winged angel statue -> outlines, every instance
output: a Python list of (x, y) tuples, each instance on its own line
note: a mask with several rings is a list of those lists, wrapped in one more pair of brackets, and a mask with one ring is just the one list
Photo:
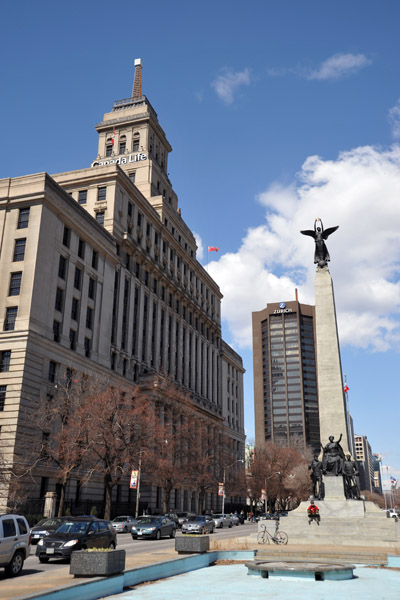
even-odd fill
[(314, 224), (314, 230), (302, 230), (301, 233), (314, 238), (315, 244), (314, 263), (321, 267), (325, 266), (330, 259), (330, 257), (325, 241), (331, 234), (337, 230), (339, 226), (331, 227), (324, 230), (323, 224), (321, 218), (316, 218)]

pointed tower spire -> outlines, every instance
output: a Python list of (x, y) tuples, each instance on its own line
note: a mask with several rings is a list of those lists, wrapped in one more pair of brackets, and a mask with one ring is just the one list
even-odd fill
[(134, 99), (141, 98), (142, 96), (142, 62), (140, 58), (134, 60), (135, 69), (134, 80), (132, 94), (132, 98)]

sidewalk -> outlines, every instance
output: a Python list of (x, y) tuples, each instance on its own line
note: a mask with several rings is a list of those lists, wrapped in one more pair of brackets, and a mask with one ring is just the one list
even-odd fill
[[(3, 575), (0, 579), (0, 596), (1, 600), (14, 600), (33, 597), (40, 594), (60, 588), (64, 588), (77, 585), (83, 582), (97, 578), (77, 578), (69, 574), (70, 565), (67, 564), (53, 572), (51, 570), (44, 572), (28, 574), (24, 574), (25, 570), (17, 578), (7, 578)], [(140, 554), (126, 557), (126, 570), (172, 560), (176, 560), (179, 556), (174, 549)]]
[[(69, 574), (69, 563), (54, 571), (50, 570), (44, 573), (23, 574), (15, 578), (7, 578), (3, 575), (0, 579), (0, 600), (21, 600), (27, 598), (32, 598), (42, 593), (75, 586), (87, 581), (102, 578), (76, 578)], [(230, 538), (228, 547), (228, 540), (222, 540), (218, 543), (212, 544), (210, 550), (236, 550), (243, 549), (267, 551), (270, 559), (274, 553), (279, 554), (279, 549), (290, 550), (293, 554), (304, 555), (308, 553), (313, 554), (318, 550), (315, 545), (311, 546), (305, 545), (288, 545), (284, 547), (274, 546), (259, 546), (252, 538)], [(126, 570), (137, 568), (182, 558), (172, 549), (163, 550), (127, 556), (126, 561)], [(368, 551), (369, 557), (374, 556), (378, 559), (383, 553), (392, 555), (399, 554), (399, 550), (390, 551), (382, 548), (364, 548), (348, 547), (331, 545), (320, 548), (322, 554), (328, 550), (336, 555), (338, 561), (340, 558), (340, 554), (345, 555), (358, 550), (362, 553)]]

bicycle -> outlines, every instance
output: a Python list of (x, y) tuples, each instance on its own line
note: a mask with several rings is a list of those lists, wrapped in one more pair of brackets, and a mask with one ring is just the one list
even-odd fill
[(267, 529), (266, 524), (260, 524), (261, 531), (257, 534), (257, 542), (260, 544), (270, 543), (270, 539), (276, 544), (288, 544), (288, 536), (286, 532), (279, 530), (279, 520), (276, 520), (275, 525), (275, 531), (272, 535)]

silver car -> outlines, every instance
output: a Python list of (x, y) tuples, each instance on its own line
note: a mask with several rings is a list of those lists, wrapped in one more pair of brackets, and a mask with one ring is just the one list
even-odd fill
[(227, 527), (231, 528), (233, 524), (233, 522), (230, 516), (231, 515), (223, 514), (214, 514), (212, 517), (214, 521), (216, 528), (222, 528)]
[(198, 516), (190, 516), (187, 521), (182, 524), (182, 534), (191, 533), (198, 533), (202, 534), (209, 533), (214, 533), (215, 528), (215, 524), (213, 519), (209, 516), (204, 516), (200, 515)]
[(6, 572), (9, 576), (16, 576), (21, 572), (25, 559), (30, 555), (30, 531), (28, 523), (24, 516), (16, 515), (9, 515), (0, 515), (0, 567), (5, 568)]
[(133, 525), (135, 524), (136, 520), (134, 517), (130, 516), (117, 516), (111, 521), (112, 525), (117, 533), (129, 533), (131, 530)]

